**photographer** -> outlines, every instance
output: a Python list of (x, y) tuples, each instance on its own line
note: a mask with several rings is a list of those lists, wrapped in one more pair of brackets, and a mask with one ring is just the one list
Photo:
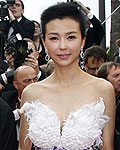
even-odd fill
[(84, 47), (81, 47), (81, 49), (79, 59), (79, 67), (80, 65), (81, 69), (84, 69), (83, 60), (83, 56), (86, 49), (94, 45), (100, 46), (102, 40), (105, 34), (105, 33), (100, 21), (91, 13), (90, 8), (84, 6), (83, 3), (79, 2), (80, 1), (73, 0), (73, 2), (77, 4), (82, 10), (86, 17), (86, 31), (87, 33)]
[(79, 2), (80, 1), (73, 0), (73, 2), (76, 2), (81, 8), (85, 14), (87, 21), (86, 27), (87, 33), (85, 44), (83, 48), (83, 52), (85, 52), (86, 49), (94, 45), (98, 45), (98, 46), (100, 45), (104, 35), (105, 35), (105, 33), (100, 21), (91, 13), (90, 8), (84, 6), (83, 3)]
[(23, 16), (24, 10), (24, 5), (22, 1), (20, 0), (15, 0), (15, 4), (10, 4), (9, 7), (9, 15), (10, 23), (8, 36), (9, 38), (11, 34), (14, 35), (16, 35), (18, 32), (22, 37), (23, 38), (28, 38), (33, 39), (34, 29), (35, 28), (34, 23)]
[(14, 70), (20, 66), (21, 66), (25, 65), (30, 66), (35, 69), (39, 79), (40, 80), (44, 79), (44, 73), (43, 73), (41, 68), (39, 66), (38, 59), (39, 55), (39, 51), (37, 50), (36, 46), (32, 40), (25, 38), (24, 40), (20, 40), (17, 42), (16, 43), (17, 47), (20, 47), (21, 48), (21, 44), (23, 49), (22, 52), (21, 51), (20, 53), (21, 49), (19, 50), (19, 48), (17, 49), (16, 50), (14, 46), (15, 52), (12, 53), (12, 52), (9, 53), (8, 51), (10, 50), (6, 50), (5, 53), (6, 61), (7, 61), (9, 65), (9, 69), (13, 69)]
[(4, 48), (8, 38), (9, 38), (13, 35), (15, 35), (20, 38), (18, 39), (28, 38), (32, 40), (33, 40), (33, 38), (35, 27), (34, 23), (23, 16), (24, 10), (24, 5), (22, 1), (20, 0), (5, 0), (8, 2), (0, 1), (0, 59), (4, 60)]
[[(15, 70), (20, 66), (30, 66), (35, 69), (36, 73), (37, 73), (37, 77), (39, 81), (44, 79), (45, 77), (44, 71), (39, 67), (38, 60), (37, 60), (39, 56), (39, 52), (38, 52), (34, 43), (29, 39), (25, 39), (27, 40), (25, 43), (25, 40), (19, 42), (23, 42), (23, 46), (26, 42), (28, 45), (27, 44), (27, 49), (23, 50), (22, 54), (20, 53), (19, 55), (19, 49), (15, 51), (17, 52), (13, 55), (13, 53), (9, 54), (8, 55), (7, 50), (5, 53), (6, 59), (9, 65), (9, 67), (7, 71), (12, 70), (10, 69)], [(4, 100), (9, 104), (13, 111), (15, 108), (15, 100), (17, 96), (17, 91), (14, 87), (12, 83), (4, 85), (5, 88), (3, 89), (1, 93), (1, 98), (2, 96)], [(31, 53), (27, 53), (27, 51), (29, 52)], [(33, 50), (32, 51), (32, 52), (29, 51)], [(13, 57), (14, 56), (16, 57)]]

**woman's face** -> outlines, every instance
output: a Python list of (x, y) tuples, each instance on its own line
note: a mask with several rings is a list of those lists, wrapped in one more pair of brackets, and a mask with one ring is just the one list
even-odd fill
[(83, 47), (84, 43), (84, 41), (81, 37), (81, 33), (79, 25), (79, 23), (72, 19), (68, 18), (63, 18), (65, 19), (56, 19), (49, 22), (46, 26), (45, 41), (45, 45), (49, 55), (55, 63), (65, 66), (71, 64), (76, 61), (78, 62), (78, 58), (80, 51), (80, 47)]
[(39, 36), (40, 34), (40, 28), (39, 23), (38, 25), (35, 21), (34, 23), (35, 27), (34, 36)]

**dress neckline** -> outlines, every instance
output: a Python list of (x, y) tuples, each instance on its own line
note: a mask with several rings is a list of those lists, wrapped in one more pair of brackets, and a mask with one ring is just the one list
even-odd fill
[[(47, 105), (40, 101), (41, 100), (37, 100), (30, 102), (26, 101), (25, 103), (32, 104), (39, 103), (44, 106), (48, 108), (50, 112), (52, 112), (55, 116), (58, 122), (59, 122), (60, 128), (60, 136), (62, 136), (63, 130), (66, 124), (66, 123), (70, 118), (71, 116), (72, 118), (72, 114), (73, 116), (76, 112), (77, 113), (82, 109), (84, 109), (88, 107), (94, 107), (98, 104), (102, 102), (103, 104), (104, 102), (103, 103), (104, 100), (101, 96), (100, 99), (94, 102), (89, 103), (81, 105), (78, 109), (77, 107), (76, 110), (69, 113), (66, 119), (63, 120), (63, 123), (61, 123), (61, 122), (58, 118), (57, 113), (51, 109), (50, 105)], [(23, 114), (24, 110), (24, 108), (22, 108), (23, 110), (21, 111)]]

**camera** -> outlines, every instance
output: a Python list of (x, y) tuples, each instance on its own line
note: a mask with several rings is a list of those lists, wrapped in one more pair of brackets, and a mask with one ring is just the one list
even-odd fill
[(28, 46), (27, 41), (23, 40), (18, 40), (15, 45), (15, 50), (17, 50), (13, 53), (14, 61), (14, 65), (15, 69), (22, 65), (24, 62), (26, 57), (27, 59), (29, 54), (30, 55), (33, 51), (32, 49), (28, 49)]
[(23, 40), (17, 40), (19, 39), (15, 36), (11, 36), (7, 41), (6, 45), (5, 43), (5, 48), (4, 48), (8, 55), (12, 54), (12, 55), (14, 59), (14, 65), (15, 69), (22, 65), (24, 63), (25, 59), (26, 57), (27, 59), (28, 55), (30, 55), (33, 51), (32, 49), (28, 49), (28, 46), (27, 41)]
[(12, 70), (8, 71), (6, 71), (6, 72), (0, 75), (0, 82), (4, 87), (4, 85), (12, 83), (14, 79), (14, 71)]
[(8, 34), (8, 30), (9, 20), (9, 15), (8, 8), (10, 4), (11, 4), (11, 5), (15, 3), (15, 0), (8, 0), (4, 1), (0, 1), (0, 58), (3, 59), (4, 59), (4, 51), (3, 51), (5, 40), (6, 42), (6, 38)]
[(14, 4), (15, 2), (15, 0), (6, 0), (6, 2), (4, 1), (0, 1), (0, 17), (1, 21), (2, 19), (6, 19), (4, 18), (8, 16), (8, 5), (10, 4)]
[(5, 47), (4, 48), (8, 55), (9, 55), (16, 51), (15, 49), (15, 45), (18, 40), (16, 36), (13, 35), (13, 37), (12, 35), (9, 39), (8, 37), (6, 44), (5, 42)]

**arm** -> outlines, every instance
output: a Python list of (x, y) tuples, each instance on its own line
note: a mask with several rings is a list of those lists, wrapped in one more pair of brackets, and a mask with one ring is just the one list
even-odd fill
[[(23, 38), (31, 38), (29, 39), (33, 40), (33, 38), (35, 27), (34, 23), (31, 21), (22, 16), (22, 18), (20, 22), (17, 21), (17, 18), (16, 20), (13, 14), (11, 10), (10, 12), (10, 9), (8, 9), (9, 11), (9, 17), (11, 21), (11, 24), (14, 30), (14, 32), (15, 34), (20, 33), (20, 34), (22, 37)], [(22, 20), (23, 18), (23, 22)]]
[(115, 109), (116, 111), (115, 104), (115, 97), (114, 90), (111, 84), (109, 82), (106, 86), (106, 83), (103, 88), (103, 91), (102, 91), (104, 94), (105, 110), (105, 115), (109, 116), (110, 117), (110, 121), (106, 124), (103, 130), (103, 136), (102, 134), (103, 141), (103, 145), (101, 150), (113, 150), (114, 148), (114, 136), (115, 120)]
[(97, 40), (95, 40), (99, 42), (95, 44), (101, 45), (100, 44), (101, 42), (103, 37), (105, 34), (105, 32), (102, 26), (100, 21), (93, 15), (93, 18), (91, 19), (89, 19), (91, 23), (92, 24), (94, 29), (97, 36), (96, 35)]
[(95, 35), (96, 41), (96, 43), (94, 44), (99, 45), (100, 45), (101, 42), (103, 37), (105, 34), (105, 33), (100, 21), (92, 14), (91, 14), (89, 9), (88, 9), (80, 2), (74, 0), (74, 2), (78, 2), (77, 3), (83, 10), (86, 15), (87, 15), (90, 22), (93, 26), (94, 30), (96, 37)]
[(91, 14), (89, 9), (88, 9), (80, 2), (78, 2), (76, 1), (79, 6), (80, 4), (80, 8), (81, 6), (83, 10), (88, 17), (89, 21), (92, 23), (93, 27), (99, 29), (103, 34), (104, 36), (104, 31), (100, 21), (92, 14)]
[(27, 21), (26, 19), (26, 24), (25, 22), (22, 26), (20, 22), (19, 22), (15, 19), (16, 20), (14, 20), (11, 22), (12, 26), (14, 29), (14, 31), (16, 34), (19, 33), (21, 34), (22, 38), (31, 38), (29, 39), (33, 40), (34, 29), (34, 25), (31, 21)]
[(22, 114), (21, 117), (20, 121), (20, 125), (19, 140), (19, 150), (31, 150), (32, 144), (32, 143), (29, 138), (28, 136), (27, 138), (28, 130), (27, 132), (28, 126), (27, 121), (25, 117), (24, 118), (24, 114)]
[[(22, 114), (20, 120), (20, 124), (19, 139), (19, 150), (31, 150), (32, 144), (31, 140), (30, 140), (28, 136), (27, 138), (28, 132), (28, 123), (24, 115), (25, 114)], [(29, 96), (24, 92), (23, 92), (22, 96), (21, 107), (27, 100), (25, 99), (29, 99)], [(28, 98), (25, 98), (26, 97)]]
[(83, 10), (85, 13), (85, 14), (89, 14), (90, 13), (90, 9), (89, 11), (80, 1), (73, 0), (73, 2), (77, 3)]

